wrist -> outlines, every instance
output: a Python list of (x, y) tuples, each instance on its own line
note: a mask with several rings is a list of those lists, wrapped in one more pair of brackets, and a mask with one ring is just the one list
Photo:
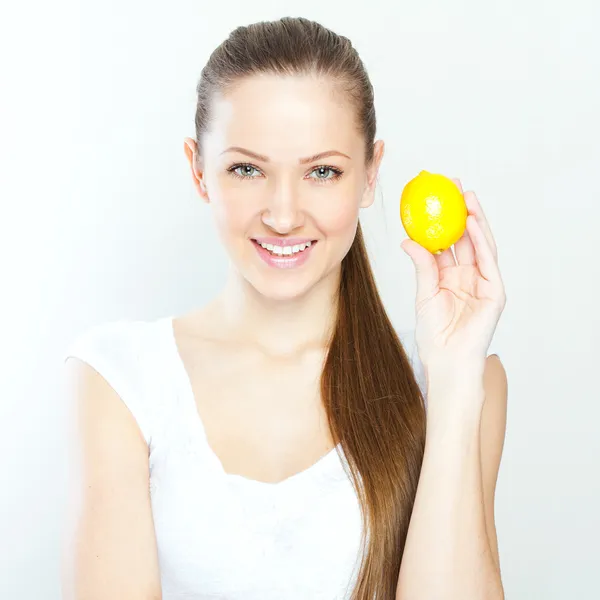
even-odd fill
[(424, 371), (426, 378), (428, 390), (447, 392), (468, 393), (483, 390), (483, 378), (486, 359), (455, 360), (444, 360), (428, 362), (424, 366)]
[(485, 399), (485, 389), (483, 383), (483, 372), (485, 364), (473, 363), (463, 363), (459, 365), (451, 366), (447, 364), (442, 368), (429, 368), (426, 372), (427, 381), (426, 388), (428, 419), (445, 420), (478, 422)]
[(428, 436), (435, 436), (441, 433), (444, 437), (474, 433), (479, 430), (485, 397), (483, 386), (471, 383), (467, 383), (463, 385), (444, 386), (435, 384), (427, 386), (427, 428)]

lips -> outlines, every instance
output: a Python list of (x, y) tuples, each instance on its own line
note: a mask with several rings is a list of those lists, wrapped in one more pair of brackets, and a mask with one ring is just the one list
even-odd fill
[(292, 238), (270, 237), (259, 237), (255, 238), (250, 238), (252, 239), (260, 244), (270, 244), (278, 246), (291, 246), (308, 243), (309, 242), (315, 242), (316, 240), (309, 238), (304, 238), (296, 237)]
[[(298, 267), (305, 264), (317, 244), (315, 241), (309, 246), (303, 250), (290, 254), (275, 254), (264, 248), (256, 241), (252, 239), (252, 244), (258, 252), (259, 256), (267, 265), (280, 269), (288, 269)], [(284, 246), (295, 245), (286, 240)], [(302, 241), (298, 238), (295, 238), (301, 241), (296, 243), (302, 244), (311, 240)], [(279, 246), (281, 242), (274, 244)], [(265, 238), (269, 240), (274, 238)], [(289, 238), (290, 242), (293, 239)], [(262, 242), (265, 243), (272, 243), (270, 242)]]

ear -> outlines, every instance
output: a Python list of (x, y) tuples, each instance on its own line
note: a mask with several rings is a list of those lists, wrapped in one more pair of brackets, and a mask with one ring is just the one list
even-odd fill
[(377, 140), (374, 145), (374, 154), (372, 163), (368, 166), (367, 173), (367, 182), (363, 194), (360, 205), (361, 208), (365, 208), (371, 206), (374, 201), (374, 196), (378, 172), (384, 153), (385, 146), (383, 140)]
[(207, 203), (210, 201), (208, 195), (206, 187), (204, 173), (202, 169), (201, 161), (198, 156), (198, 149), (196, 141), (192, 138), (186, 137), (184, 140), (184, 151), (188, 160), (192, 174), (193, 183), (201, 198)]

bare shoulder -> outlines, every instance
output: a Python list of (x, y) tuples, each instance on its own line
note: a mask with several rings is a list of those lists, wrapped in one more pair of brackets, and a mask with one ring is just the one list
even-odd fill
[(492, 354), (486, 358), (486, 362), (484, 374), (484, 385), (499, 386), (502, 388), (506, 388), (507, 384), (507, 378), (506, 371), (500, 357), (496, 354)]
[(506, 371), (498, 355), (487, 356), (484, 374), (484, 383), (485, 399), (481, 419), (480, 433), (481, 443), (481, 459), (482, 481), (486, 522), (486, 528), (491, 549), (496, 565), (500, 567), (498, 543), (495, 522), (495, 493), (506, 434), (508, 385)]
[(159, 570), (149, 494), (148, 447), (133, 416), (110, 385), (93, 367), (76, 357), (68, 357), (63, 367), (63, 382), (68, 408), (69, 460), (69, 488), (65, 542), (63, 546), (62, 577), (65, 598), (89, 597), (94, 598), (131, 597), (160, 598)]
[(489, 479), (488, 488), (495, 488), (504, 442), (506, 430), (508, 397), (508, 383), (506, 371), (498, 355), (487, 356), (484, 374), (484, 388), (485, 398), (482, 412), (481, 423), (482, 457), (483, 475)]
[(506, 371), (498, 355), (487, 356), (484, 374), (484, 388), (485, 398), (481, 421), (482, 458), (485, 462), (484, 468), (488, 471), (484, 474), (490, 478), (490, 487), (493, 479), (494, 487), (502, 453), (506, 429), (508, 396), (508, 383)]
[[(128, 444), (135, 454), (142, 454), (146, 456), (148, 448), (135, 419), (115, 390), (98, 371), (85, 361), (75, 356), (69, 356), (65, 361), (63, 368), (63, 380), (66, 396), (69, 403), (69, 415), (74, 418), (71, 424), (74, 428), (73, 433), (90, 438), (96, 436), (101, 440), (103, 435), (113, 436), (119, 433), (120, 443)], [(110, 430), (105, 429), (110, 426)]]

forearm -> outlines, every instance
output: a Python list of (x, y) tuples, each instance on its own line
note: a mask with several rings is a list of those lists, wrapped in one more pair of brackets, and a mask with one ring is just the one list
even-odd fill
[(431, 379), (428, 389), (428, 408), (425, 453), (398, 581), (396, 600), (498, 600), (503, 598), (500, 574), (493, 559), (486, 531), (480, 457), (480, 425), (483, 402), (483, 385), (480, 378), (456, 377), (451, 380)]

